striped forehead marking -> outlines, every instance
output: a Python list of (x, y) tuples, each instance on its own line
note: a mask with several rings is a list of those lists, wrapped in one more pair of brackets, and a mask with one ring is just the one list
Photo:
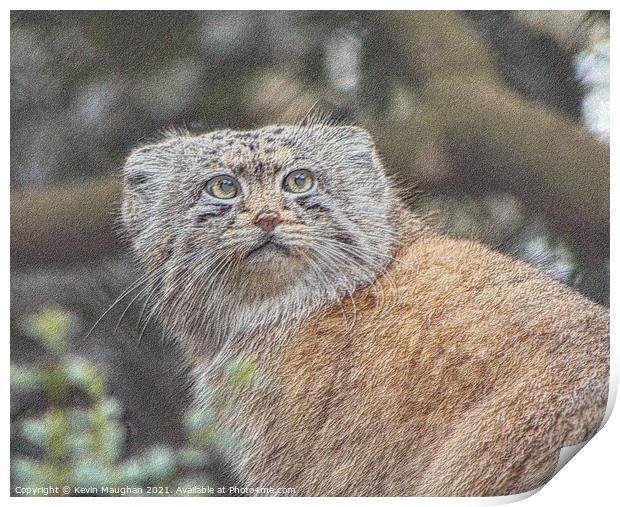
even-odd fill
[(286, 138), (280, 135), (286, 130), (282, 128), (275, 128), (268, 131), (254, 131), (232, 132), (225, 133), (219, 132), (213, 135), (211, 139), (220, 156), (220, 162), (237, 176), (244, 176), (250, 179), (264, 180), (269, 179), (284, 169), (287, 164), (293, 164), (301, 157), (293, 152), (293, 143), (283, 142)]

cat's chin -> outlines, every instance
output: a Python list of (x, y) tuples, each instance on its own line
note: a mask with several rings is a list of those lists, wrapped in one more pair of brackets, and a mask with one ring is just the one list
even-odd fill
[(282, 244), (268, 241), (251, 250), (246, 256), (246, 260), (252, 263), (260, 263), (278, 261), (290, 257), (291, 253), (290, 249)]
[[(263, 246), (248, 253), (243, 263), (247, 275), (260, 285), (286, 285), (299, 274), (299, 271), (304, 268), (301, 264), (301, 259), (288, 247), (276, 244), (267, 243)], [(246, 282), (250, 281), (246, 277)]]

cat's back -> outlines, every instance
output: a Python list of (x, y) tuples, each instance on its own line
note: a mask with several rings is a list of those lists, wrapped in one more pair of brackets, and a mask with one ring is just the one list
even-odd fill
[[(313, 348), (343, 347), (346, 342), (350, 350), (380, 358), (382, 353), (390, 354), (401, 353), (390, 362), (396, 364), (406, 362), (407, 366), (416, 365), (415, 376), (425, 372), (419, 368), (426, 362), (432, 363), (436, 374), (438, 361), (450, 363), (455, 354), (463, 364), (463, 359), (480, 360), (487, 366), (494, 365), (500, 368), (501, 359), (508, 360), (514, 352), (511, 363), (501, 365), (502, 374), (509, 375), (518, 364), (532, 368), (539, 366), (549, 367), (554, 361), (583, 361), (606, 365), (608, 356), (609, 311), (582, 296), (574, 290), (553, 280), (529, 265), (493, 251), (478, 243), (453, 239), (429, 233), (422, 236), (403, 248), (390, 267), (376, 284), (358, 290), (348, 299), (306, 323), (289, 342), (288, 352), (295, 356), (311, 354)], [(298, 349), (303, 341), (308, 349), (303, 354)], [(325, 361), (329, 363), (334, 357), (325, 356)]]
[[(312, 320), (290, 336), (282, 350), (262, 366), (277, 386), (277, 395), (271, 402), (271, 417), (262, 420), (269, 433), (261, 436), (263, 459), (272, 461), (269, 470), (286, 470), (280, 480), (315, 494), (421, 495), (476, 494), (509, 494), (539, 486), (553, 472), (560, 446), (575, 444), (594, 434), (605, 410), (608, 373), (608, 312), (529, 267), (471, 242), (457, 241), (430, 234), (422, 236), (403, 249), (378, 284), (358, 290), (352, 297)], [(260, 470), (261, 455), (255, 456), (256, 471)]]

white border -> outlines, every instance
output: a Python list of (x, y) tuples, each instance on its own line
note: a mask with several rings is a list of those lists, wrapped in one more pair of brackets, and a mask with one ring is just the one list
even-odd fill
[[(600, 432), (547, 485), (527, 500), (528, 505), (545, 507), (556, 503), (571, 506), (595, 505), (606, 506), (618, 500), (618, 457), (620, 426), (618, 414), (612, 415)], [(234, 9), (350, 9), (411, 9), (411, 7), (431, 9), (498, 9), (497, 2), (459, 2), (453, 1), (413, 2), (389, 0), (377, 3), (355, 1), (336, 1), (294, 2), (277, 1), (254, 3), (236, 0), (229, 0), (222, 5)], [(10, 7), (16, 10), (35, 9), (102, 9), (106, 10), (125, 9), (167, 9), (171, 7), (196, 10), (204, 9), (206, 2), (178, 0), (173, 4), (156, 0), (148, 1), (112, 1), (89, 5), (75, 1), (50, 2), (46, 1), (8, 2)], [(5, 172), (4, 198), (0, 204), (3, 208), (5, 246), (0, 254), (5, 267), (1, 311), (8, 339), (9, 333), (9, 202), (10, 198), (9, 155), (9, 80), (5, 77), (3, 84), (6, 89), (4, 106)], [(612, 220), (611, 246), (612, 250), (611, 277), (612, 345), (611, 349), (613, 394), (610, 395), (610, 402), (614, 401), (617, 390), (619, 359), (615, 320), (617, 307), (615, 295), (620, 287), (616, 267), (618, 260), (618, 242), (614, 227), (617, 220)], [(517, 500), (527, 495), (481, 499), (429, 498), (407, 498), (387, 499), (361, 498), (354, 500), (363, 504), (392, 502), (420, 505), (495, 505)], [(127, 500), (133, 503), (166, 504), (211, 504), (215, 502), (224, 504), (288, 502), (292, 499), (182, 498), (142, 498)], [(591, 3), (570, 1), (559, 2), (523, 1), (501, 5), (502, 8), (523, 9), (611, 9), (611, 2), (598, 2), (594, 7)], [(7, 413), (3, 421), (5, 437), (2, 441), (4, 460), (3, 469), (6, 480), (5, 496), (9, 496), (9, 419)], [(26, 498), (12, 497), (9, 501), (25, 505), (42, 502), (53, 505), (67, 500), (55, 498)], [(614, 218), (620, 213), (617, 198), (617, 178), (611, 170), (611, 186), (612, 190), (611, 213)], [(7, 368), (2, 380), (7, 406), (9, 390), (8, 374), (9, 358), (9, 342), (7, 338), (5, 364)], [(302, 504), (350, 502), (350, 499), (315, 499), (303, 498), (294, 500)], [(118, 500), (109, 498), (84, 498), (68, 500), (79, 504), (94, 502), (113, 502)], [(2, 29), (4, 41), (9, 41), (8, 9)], [(615, 162), (617, 158), (613, 132), (612, 133), (612, 167), (617, 170)], [(9, 71), (9, 52), (7, 47), (4, 53), (4, 68)], [(612, 93), (611, 110), (613, 119), (617, 115)], [(612, 66), (612, 83), (617, 82), (618, 75)], [(616, 23), (612, 11), (612, 31)], [(616, 39), (612, 35), (612, 49)]]

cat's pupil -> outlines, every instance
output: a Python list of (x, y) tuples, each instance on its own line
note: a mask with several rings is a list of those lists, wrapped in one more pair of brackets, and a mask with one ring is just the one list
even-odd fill
[(304, 187), (305, 185), (306, 180), (306, 176), (301, 174), (296, 176), (295, 177), (295, 184), (299, 187)]
[(234, 187), (234, 185), (232, 181), (227, 179), (221, 181), (220, 187), (223, 192), (228, 193), (232, 191)]

